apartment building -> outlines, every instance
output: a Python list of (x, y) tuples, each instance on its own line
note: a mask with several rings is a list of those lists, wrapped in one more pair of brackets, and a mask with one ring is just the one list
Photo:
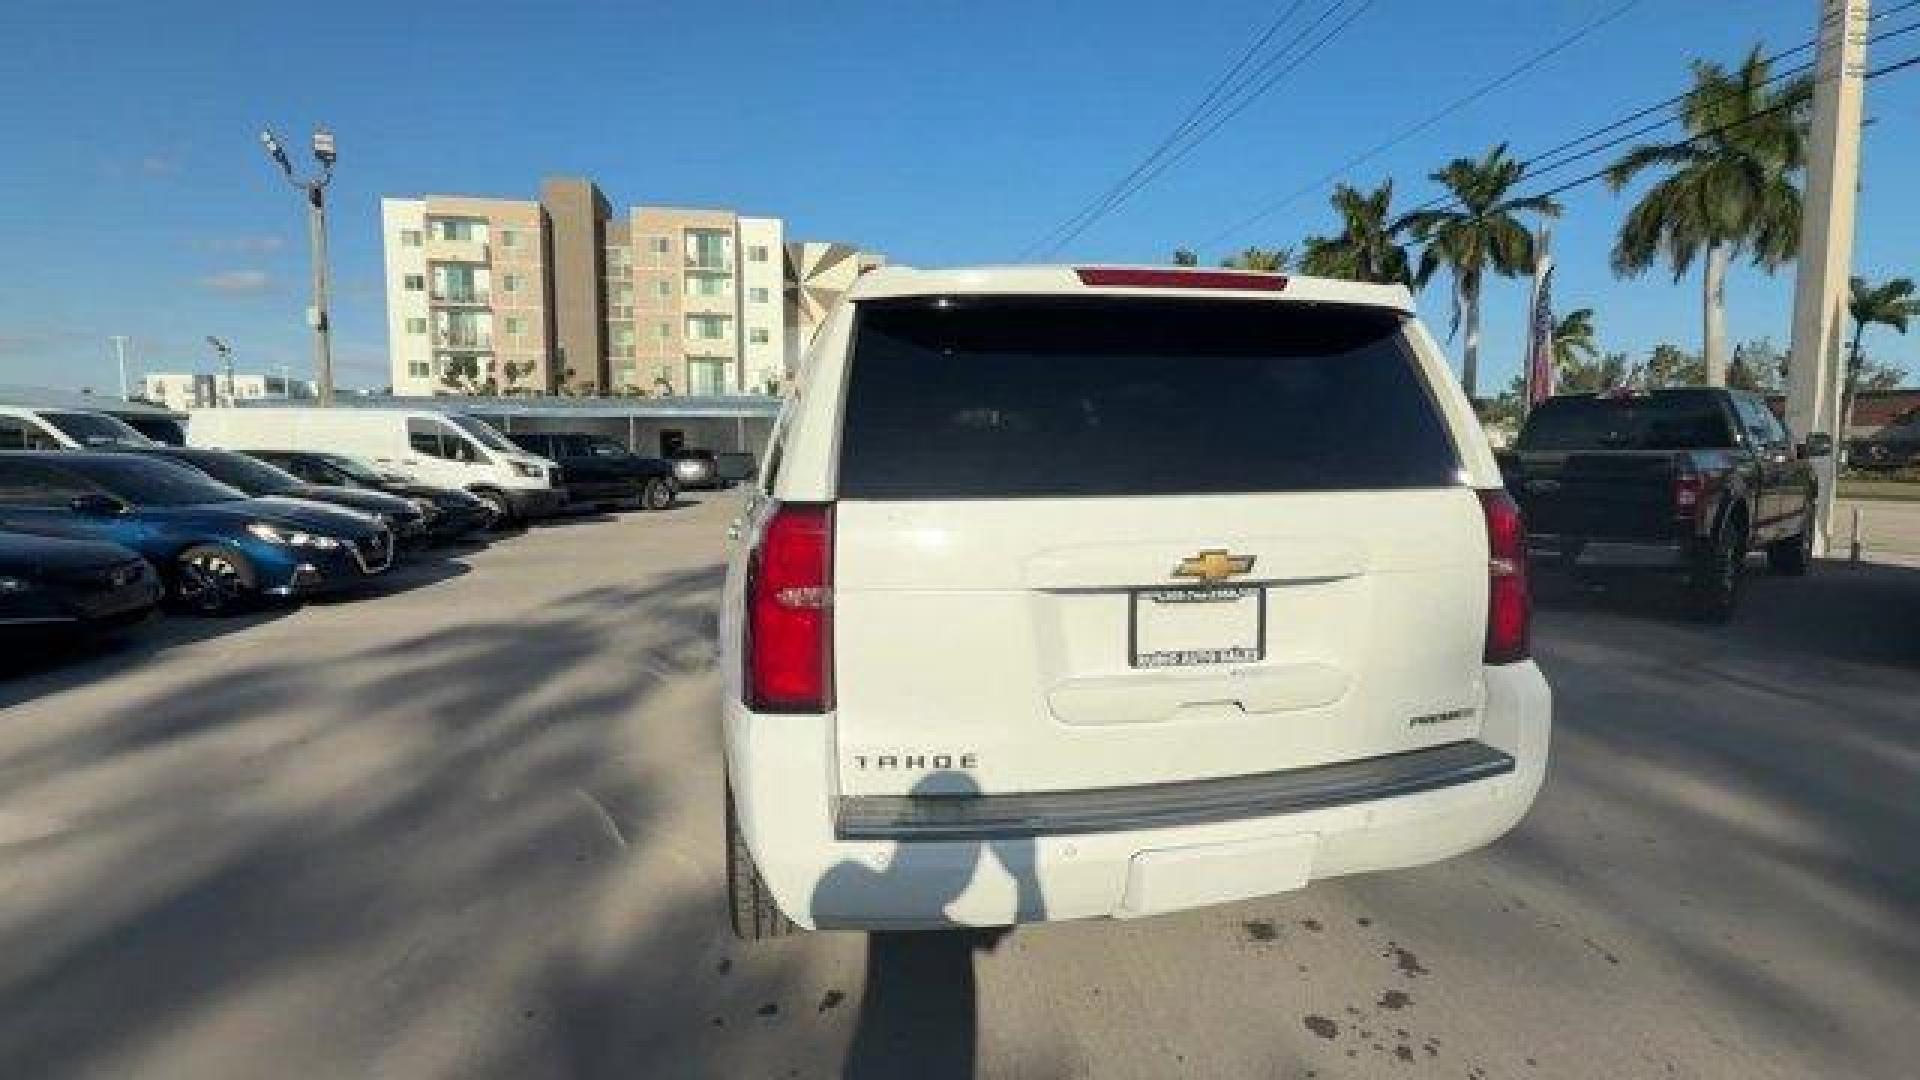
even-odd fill
[(777, 392), (785, 380), (792, 346), (787, 246), (783, 221), (717, 209), (638, 206), (617, 213), (597, 186), (584, 178), (550, 178), (542, 183), (538, 201), (438, 197), (382, 200), (394, 393), (405, 395), (493, 391), (538, 393), (679, 395)]

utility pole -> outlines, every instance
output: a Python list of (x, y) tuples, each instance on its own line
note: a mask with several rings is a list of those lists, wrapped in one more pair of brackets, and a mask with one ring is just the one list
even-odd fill
[(314, 355), (319, 405), (332, 406), (334, 394), (330, 340), (329, 285), (324, 191), (332, 178), (337, 155), (334, 136), (324, 129), (317, 129), (312, 136), (313, 155), (321, 170), (317, 178), (305, 179), (295, 176), (283, 145), (271, 130), (262, 131), (260, 138), (269, 155), (292, 186), (302, 193), (307, 203), (312, 264), (313, 303), (308, 312), (308, 322), (314, 333)]
[(126, 350), (129, 338), (125, 335), (112, 335), (109, 340), (115, 348), (118, 365), (120, 396), (122, 400), (130, 400), (129, 389)]
[(1805, 198), (1794, 301), (1786, 420), (1795, 441), (1803, 445), (1813, 433), (1826, 432), (1834, 442), (1831, 452), (1814, 460), (1819, 500), (1815, 516), (1814, 553), (1824, 556), (1830, 551), (1834, 496), (1848, 418), (1841, 415), (1846, 366), (1841, 347), (1848, 316), (1847, 306), (1854, 232), (1870, 0), (1819, 0), (1820, 18)]

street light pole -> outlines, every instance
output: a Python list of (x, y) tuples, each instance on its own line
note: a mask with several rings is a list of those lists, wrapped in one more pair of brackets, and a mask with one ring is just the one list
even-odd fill
[(313, 301), (307, 320), (314, 333), (314, 357), (319, 405), (333, 405), (334, 391), (332, 370), (327, 243), (324, 192), (332, 177), (337, 154), (333, 135), (324, 129), (317, 129), (312, 136), (313, 156), (320, 166), (320, 175), (311, 179), (297, 178), (282, 143), (271, 130), (262, 131), (260, 138), (269, 155), (292, 186), (303, 194), (308, 206), (310, 244), (312, 255), (312, 284)]
[[(224, 402), (215, 401), (218, 404), (223, 404), (227, 407), (232, 407), (236, 400), (235, 372), (231, 347), (220, 338), (210, 335), (205, 340), (212, 346), (220, 360), (225, 379)], [(221, 395), (216, 394), (216, 400)]]
[(129, 400), (129, 391), (126, 354), (126, 347), (128, 340), (127, 335), (114, 335), (109, 338), (115, 348), (117, 358), (120, 389), (121, 400)]

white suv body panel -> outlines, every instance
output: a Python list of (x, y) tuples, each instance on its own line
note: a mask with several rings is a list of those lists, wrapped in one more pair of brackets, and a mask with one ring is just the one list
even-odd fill
[[(769, 444), (768, 489), (750, 491), (731, 555), (720, 620), (727, 760), (739, 823), (764, 880), (785, 913), (801, 926), (857, 929), (1140, 915), (1284, 891), (1321, 877), (1430, 862), (1490, 842), (1523, 816), (1544, 775), (1551, 695), (1532, 661), (1489, 667), (1479, 660), (1487, 601), (1487, 542), (1476, 489), (1501, 485), (1493, 455), (1436, 342), (1412, 319), (1405, 338), (1459, 458), (1456, 485), (1429, 489), (1103, 498), (888, 501), (839, 498), (837, 465), (857, 305), (865, 300), (940, 295), (1175, 295), (1164, 289), (1088, 289), (1069, 266), (931, 272), (889, 268), (865, 274), (816, 338)], [(1154, 827), (957, 840), (847, 840), (836, 827), (843, 800), (931, 793), (947, 778), (985, 796), (1173, 785), (1395, 756), (1461, 741), (1511, 754), (1511, 772), (1431, 790), (1303, 811)], [(834, 712), (812, 715), (756, 714), (743, 705), (743, 618), (748, 560), (770, 513), (782, 502), (834, 502)], [(1109, 643), (1126, 629), (1125, 587), (1164, 579), (1173, 563), (1209, 546), (1252, 555), (1275, 622), (1261, 663), (1145, 671), (1117, 662)], [(1209, 292), (1224, 299), (1367, 305), (1411, 313), (1404, 288), (1292, 278), (1283, 291)], [(883, 755), (940, 757), (953, 768), (883, 772), (852, 767)]]

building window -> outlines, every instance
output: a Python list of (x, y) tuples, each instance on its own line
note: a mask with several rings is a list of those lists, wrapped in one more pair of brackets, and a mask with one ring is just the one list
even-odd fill
[(748, 247), (748, 257), (749, 261), (757, 263), (763, 263), (767, 261), (769, 256), (768, 248), (763, 245), (753, 245)]
[(662, 321), (656, 324), (657, 337), (664, 341), (672, 339), (672, 323)]
[(487, 224), (482, 220), (459, 218), (435, 218), (428, 221), (428, 230), (439, 240), (453, 242), (486, 243), (487, 239)]
[(514, 336), (520, 335), (524, 330), (524, 319), (517, 316), (505, 316), (504, 321), (504, 331), (507, 335)]
[(671, 283), (666, 280), (656, 281), (655, 290), (657, 296), (663, 299), (671, 297)]
[(502, 248), (514, 248), (518, 246), (518, 234), (515, 230), (501, 229), (498, 234), (498, 242)]
[(427, 319), (423, 317), (407, 317), (405, 324), (407, 334), (425, 334), (427, 330)]
[(631, 254), (628, 248), (623, 246), (605, 248), (605, 256), (607, 265), (613, 267), (622, 267), (631, 265)]
[(727, 320), (724, 316), (704, 314), (687, 315), (686, 322), (686, 336), (692, 340), (709, 341), (723, 340), (726, 335)]
[(400, 234), (400, 242), (403, 247), (421, 247), (423, 242), (423, 236), (421, 231), (416, 229), (401, 229)]
[(514, 273), (503, 273), (501, 281), (501, 288), (503, 292), (510, 293), (517, 292), (519, 288), (520, 276)]
[(630, 327), (615, 327), (611, 333), (612, 355), (616, 357), (631, 357), (634, 352), (634, 333)]
[(694, 295), (706, 297), (723, 297), (727, 295), (729, 278), (719, 276), (699, 274), (687, 274), (685, 290), (687, 295)]
[(750, 342), (757, 344), (765, 344), (769, 342), (769, 333), (767, 329), (763, 327), (754, 327), (750, 329)]
[(706, 269), (722, 270), (727, 268), (730, 243), (730, 238), (726, 233), (712, 230), (688, 230), (686, 234), (686, 259), (689, 266)]
[(750, 300), (755, 303), (767, 303), (769, 300), (769, 290), (762, 287), (757, 287), (749, 290)]
[(425, 276), (418, 274), (406, 274), (403, 280), (403, 288), (407, 291), (425, 291)]
[(408, 375), (412, 378), (430, 378), (432, 373), (432, 363), (429, 359), (415, 358), (408, 361)]
[(668, 254), (671, 250), (670, 239), (666, 236), (650, 236), (648, 240), (649, 249), (653, 254), (660, 255)]
[(715, 395), (724, 393), (726, 365), (724, 361), (708, 360), (689, 360), (688, 365), (688, 382), (689, 392), (696, 395)]

